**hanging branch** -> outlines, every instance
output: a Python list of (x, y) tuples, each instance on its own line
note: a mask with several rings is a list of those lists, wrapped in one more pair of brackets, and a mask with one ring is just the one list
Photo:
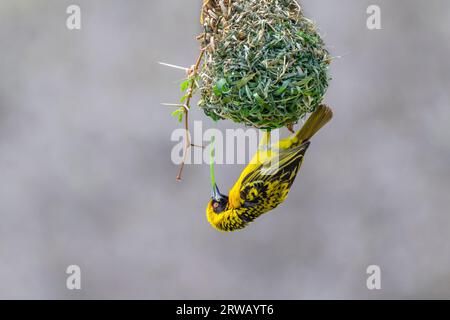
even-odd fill
[(204, 49), (201, 49), (199, 57), (197, 59), (196, 64), (191, 67), (187, 72), (188, 74), (188, 79), (191, 79), (189, 86), (187, 95), (186, 100), (184, 106), (184, 115), (185, 137), (185, 144), (183, 153), (184, 153), (182, 162), (180, 166), (179, 172), (176, 178), (178, 182), (182, 179), (182, 175), (187, 155), (188, 152), (191, 146), (195, 145), (191, 144), (189, 130), (189, 120), (188, 116), (190, 108), (190, 103), (194, 93), (196, 82), (196, 76), (198, 75), (198, 71), (204, 54)]

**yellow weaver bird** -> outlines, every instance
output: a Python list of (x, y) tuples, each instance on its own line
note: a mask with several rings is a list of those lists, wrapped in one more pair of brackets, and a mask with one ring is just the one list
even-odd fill
[(278, 142), (268, 148), (263, 148), (264, 144), (268, 145), (269, 133), (262, 139), (260, 146), (249, 165), (244, 169), (236, 183), (230, 191), (228, 196), (221, 194), (214, 180), (211, 199), (208, 204), (206, 210), (207, 219), (213, 227), (221, 231), (234, 231), (245, 227), (259, 216), (275, 208), (285, 200), (301, 166), (306, 151), (310, 144), (310, 140), (332, 117), (332, 111), (329, 107), (321, 105), (308, 119), (300, 130), (291, 136)]

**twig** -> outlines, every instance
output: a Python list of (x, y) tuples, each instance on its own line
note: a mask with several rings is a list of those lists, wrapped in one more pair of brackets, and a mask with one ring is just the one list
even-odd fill
[(183, 160), (180, 166), (179, 172), (176, 178), (178, 182), (182, 179), (182, 175), (187, 155), (188, 149), (192, 146), (189, 135), (189, 122), (188, 115), (190, 107), (190, 103), (193, 96), (195, 83), (195, 78), (198, 73), (199, 67), (204, 54), (204, 50), (202, 49), (198, 58), (195, 65), (188, 70), (188, 77), (193, 77), (189, 87), (188, 95), (186, 99), (184, 111), (185, 138), (186, 143), (185, 143)]

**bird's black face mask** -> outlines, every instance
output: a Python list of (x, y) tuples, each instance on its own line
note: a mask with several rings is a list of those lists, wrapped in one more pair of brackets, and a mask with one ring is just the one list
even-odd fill
[(228, 197), (224, 195), (221, 194), (217, 186), (218, 185), (215, 185), (212, 191), (211, 197), (212, 201), (212, 205), (213, 211), (217, 214), (218, 214), (226, 210), (228, 205)]

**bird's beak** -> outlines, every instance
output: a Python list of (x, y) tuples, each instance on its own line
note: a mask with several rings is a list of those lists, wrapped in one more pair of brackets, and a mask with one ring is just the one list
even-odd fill
[(218, 184), (214, 184), (214, 186), (211, 193), (211, 197), (213, 200), (220, 201), (221, 198), (223, 197), (219, 190), (218, 186), (216, 185)]

